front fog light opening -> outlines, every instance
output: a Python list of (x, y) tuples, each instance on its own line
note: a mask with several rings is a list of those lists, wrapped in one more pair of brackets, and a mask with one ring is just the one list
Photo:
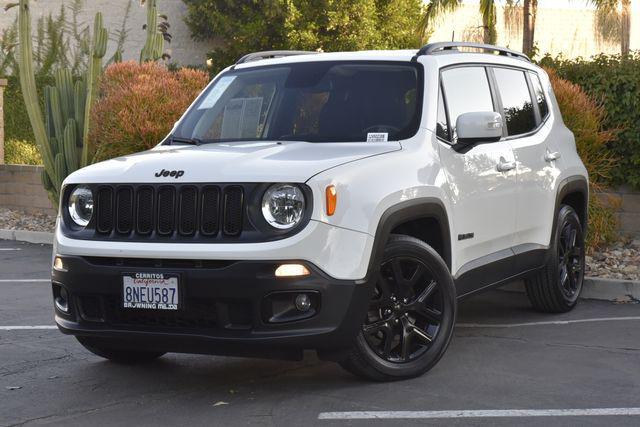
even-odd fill
[(269, 294), (264, 299), (262, 305), (262, 316), (265, 323), (283, 323), (303, 320), (311, 318), (317, 315), (320, 309), (320, 295), (319, 291), (305, 290), (299, 291), (280, 291)]
[(53, 292), (54, 294), (54, 302), (56, 309), (65, 314), (70, 314), (69, 305), (69, 296), (67, 290), (62, 286), (54, 284)]
[(308, 268), (301, 264), (282, 264), (276, 268), (275, 273), (275, 277), (297, 277), (306, 276), (310, 274)]

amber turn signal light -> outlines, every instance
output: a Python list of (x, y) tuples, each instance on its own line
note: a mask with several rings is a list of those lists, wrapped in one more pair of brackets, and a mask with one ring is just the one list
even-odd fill
[(336, 189), (334, 185), (331, 185), (326, 188), (326, 211), (328, 216), (332, 216), (335, 212), (337, 204), (337, 194)]

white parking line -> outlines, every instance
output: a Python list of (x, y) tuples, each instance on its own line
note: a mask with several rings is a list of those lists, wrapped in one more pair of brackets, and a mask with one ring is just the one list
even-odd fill
[(22, 249), (20, 248), (0, 248), (0, 251), (19, 251)]
[(580, 319), (557, 321), (551, 321), (531, 322), (523, 323), (501, 324), (491, 324), (469, 323), (457, 323), (455, 327), (464, 328), (510, 328), (532, 326), (557, 325), (563, 325), (579, 323), (601, 322), (622, 321), (635, 321), (640, 320), (640, 316), (630, 316), (626, 317), (616, 317), (596, 318)]
[(318, 419), (325, 420), (382, 419), (439, 419), (462, 418), (495, 418), (518, 417), (531, 417), (604, 416), (636, 416), (640, 415), (640, 407), (633, 408), (597, 408), (575, 409), (518, 409), (496, 410), (468, 410), (446, 411), (364, 411), (342, 412), (323, 412), (318, 415)]
[(0, 279), (0, 283), (32, 283), (49, 282), (52, 280), (50, 279)]
[(57, 326), (53, 325), (36, 325), (32, 326), (0, 326), (0, 331), (26, 330), (48, 330), (57, 329)]

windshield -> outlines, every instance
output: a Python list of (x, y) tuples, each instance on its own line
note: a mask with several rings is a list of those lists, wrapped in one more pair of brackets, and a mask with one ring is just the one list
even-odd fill
[(407, 139), (415, 134), (419, 125), (422, 74), (418, 65), (410, 63), (362, 62), (309, 62), (236, 70), (225, 73), (199, 97), (198, 101), (185, 115), (173, 135), (175, 138), (196, 140), (203, 143), (242, 140), (290, 140), (314, 142), (357, 142)]

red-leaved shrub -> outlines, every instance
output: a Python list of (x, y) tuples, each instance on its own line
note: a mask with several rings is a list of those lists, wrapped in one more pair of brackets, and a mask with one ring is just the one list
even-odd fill
[(199, 70), (183, 69), (174, 72), (159, 64), (151, 62), (140, 64), (133, 62), (123, 62), (109, 66), (101, 79), (99, 86), (98, 97), (92, 108), (91, 117), (90, 142), (95, 162), (148, 149), (159, 143), (169, 132), (176, 121), (206, 85), (209, 79), (208, 74)]

